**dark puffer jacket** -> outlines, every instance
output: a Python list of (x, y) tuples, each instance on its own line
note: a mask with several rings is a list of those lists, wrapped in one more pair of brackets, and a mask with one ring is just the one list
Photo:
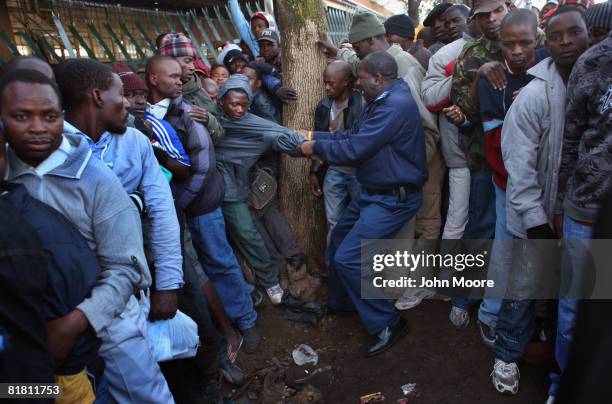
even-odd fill
[(210, 212), (219, 207), (223, 199), (225, 191), (223, 178), (216, 166), (216, 162), (214, 146), (208, 131), (204, 126), (194, 120), (187, 112), (192, 106), (180, 96), (172, 101), (164, 119), (168, 121), (176, 131), (189, 157), (191, 174), (189, 178), (185, 181), (175, 183), (176, 187), (176, 202), (185, 211), (188, 216), (199, 216)]
[[(89, 295), (95, 284), (101, 269), (95, 253), (71, 222), (56, 210), (30, 196), (24, 186), (15, 184), (7, 184), (9, 192), (1, 198), (10, 203), (34, 230), (35, 235), (39, 238), (47, 257), (47, 279), (43, 303), (43, 313), (47, 321), (64, 316), (73, 310)], [(54, 372), (58, 374), (74, 374), (84, 369), (87, 364), (96, 360), (96, 355), (101, 343), (91, 327), (78, 338), (73, 349), (61, 367)]]

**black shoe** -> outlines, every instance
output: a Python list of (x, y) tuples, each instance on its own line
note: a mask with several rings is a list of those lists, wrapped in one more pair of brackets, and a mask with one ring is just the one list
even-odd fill
[(258, 307), (263, 301), (263, 294), (258, 290), (256, 289), (251, 292), (251, 296), (253, 303), (254, 307)]
[(244, 339), (244, 343), (243, 346), (246, 353), (252, 353), (256, 352), (260, 344), (261, 338), (254, 325), (253, 327), (246, 329), (241, 331)]
[(287, 262), (292, 268), (296, 270), (300, 270), (305, 261), (305, 256), (301, 253), (299, 253), (291, 257), (287, 258)]
[(408, 334), (408, 326), (405, 320), (401, 317), (394, 325), (386, 327), (376, 337), (376, 341), (367, 348), (366, 355), (368, 358), (379, 354), (387, 350), (393, 346), (401, 336)]

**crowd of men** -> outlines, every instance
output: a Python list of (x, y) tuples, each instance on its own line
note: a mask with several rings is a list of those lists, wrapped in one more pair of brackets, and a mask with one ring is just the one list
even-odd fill
[[(219, 395), (218, 373), (231, 384), (241, 384), (245, 377), (235, 363), (238, 352), (255, 353), (260, 346), (256, 308), (267, 297), (273, 305), (283, 305), (289, 267), (301, 268), (306, 261), (278, 204), (279, 153), (313, 160), (307, 181), (313, 196), (323, 198), (328, 228), (326, 258), (329, 315), (356, 312), (373, 341), (364, 350), (369, 357), (391, 348), (409, 330), (399, 311), (415, 308), (434, 292), (410, 287), (397, 301), (361, 298), (362, 240), (401, 238), (430, 240), (495, 239), (488, 268), (489, 279), (504, 280), (520, 263), (515, 251), (501, 242), (519, 239), (592, 239), (612, 181), (612, 1), (595, 5), (584, 0), (550, 1), (540, 10), (518, 9), (505, 0), (474, 0), (473, 8), (443, 2), (433, 7), (417, 34), (414, 22), (406, 15), (391, 16), (383, 24), (373, 13), (356, 13), (347, 38), (338, 48), (325, 35), (317, 44), (329, 59), (321, 77), (327, 93), (313, 112), (315, 127), (290, 129), (282, 126), (282, 105), (295, 101), (300, 94), (283, 84), (280, 37), (272, 15), (257, 11), (247, 21), (236, 0), (229, 1), (229, 9), (242, 41), (224, 46), (211, 69), (199, 59), (190, 38), (183, 33), (167, 33), (156, 38), (157, 52), (140, 72), (120, 63), (108, 65), (89, 59), (69, 59), (53, 67), (32, 56), (16, 57), (6, 65), (0, 78), (0, 151), (1, 205), (0, 318), (0, 373), (2, 382), (58, 382), (63, 388), (62, 403), (149, 402), (217, 402)], [(519, 363), (530, 341), (545, 331), (537, 327), (550, 302), (485, 298), (481, 301), (453, 297), (448, 318), (457, 331), (468, 327), (471, 307), (479, 303), (478, 324), (482, 340), (493, 352), (492, 383), (499, 393), (516, 394), (519, 389)], [(159, 363), (147, 331), (151, 323), (173, 319), (179, 310), (195, 321), (201, 344), (192, 358)], [(559, 396), (561, 376), (568, 365), (578, 310), (577, 299), (559, 299), (556, 304), (556, 369), (551, 375), (550, 404)], [(572, 251), (563, 263), (580, 269), (587, 257)]]

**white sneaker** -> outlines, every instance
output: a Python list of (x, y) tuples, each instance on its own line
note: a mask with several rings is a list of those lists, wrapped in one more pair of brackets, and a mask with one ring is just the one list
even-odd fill
[(494, 367), (492, 373), (491, 373), (493, 385), (498, 392), (505, 394), (516, 395), (519, 389), (519, 385), (520, 373), (517, 364), (513, 362), (507, 363), (499, 359), (495, 359)]
[(453, 305), (451, 311), (449, 315), (449, 320), (458, 331), (467, 327), (470, 321), (469, 315), (468, 311)]
[(398, 310), (406, 310), (411, 309), (417, 306), (421, 303), (423, 299), (417, 296), (401, 296), (395, 303), (395, 308)]
[(266, 289), (266, 291), (272, 304), (277, 305), (281, 304), (282, 298), (284, 294), (284, 290), (281, 288), (279, 284), (278, 284)]
[(395, 308), (398, 310), (406, 310), (411, 309), (417, 306), (425, 299), (427, 299), (435, 295), (435, 292), (424, 290), (415, 291), (411, 289), (407, 289), (404, 293), (395, 303)]

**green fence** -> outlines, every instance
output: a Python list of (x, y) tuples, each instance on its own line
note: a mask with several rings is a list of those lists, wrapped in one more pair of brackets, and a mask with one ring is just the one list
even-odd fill
[[(134, 8), (96, 2), (61, 0), (7, 0), (13, 33), (0, 31), (0, 46), (5, 46), (13, 55), (34, 54), (54, 64), (66, 58), (87, 57), (106, 62), (123, 61), (134, 66), (140, 65), (155, 52), (155, 40), (162, 32), (183, 31), (191, 37), (201, 58), (207, 63), (216, 58), (218, 46), (226, 42), (239, 42), (239, 36), (232, 22), (228, 8), (224, 5), (211, 6), (182, 12)], [(326, 7), (326, 26), (332, 40), (336, 45), (346, 38), (355, 9)], [(257, 0), (250, 0), (241, 3), (244, 15), (249, 16), (255, 10), (262, 10), (262, 4)]]

